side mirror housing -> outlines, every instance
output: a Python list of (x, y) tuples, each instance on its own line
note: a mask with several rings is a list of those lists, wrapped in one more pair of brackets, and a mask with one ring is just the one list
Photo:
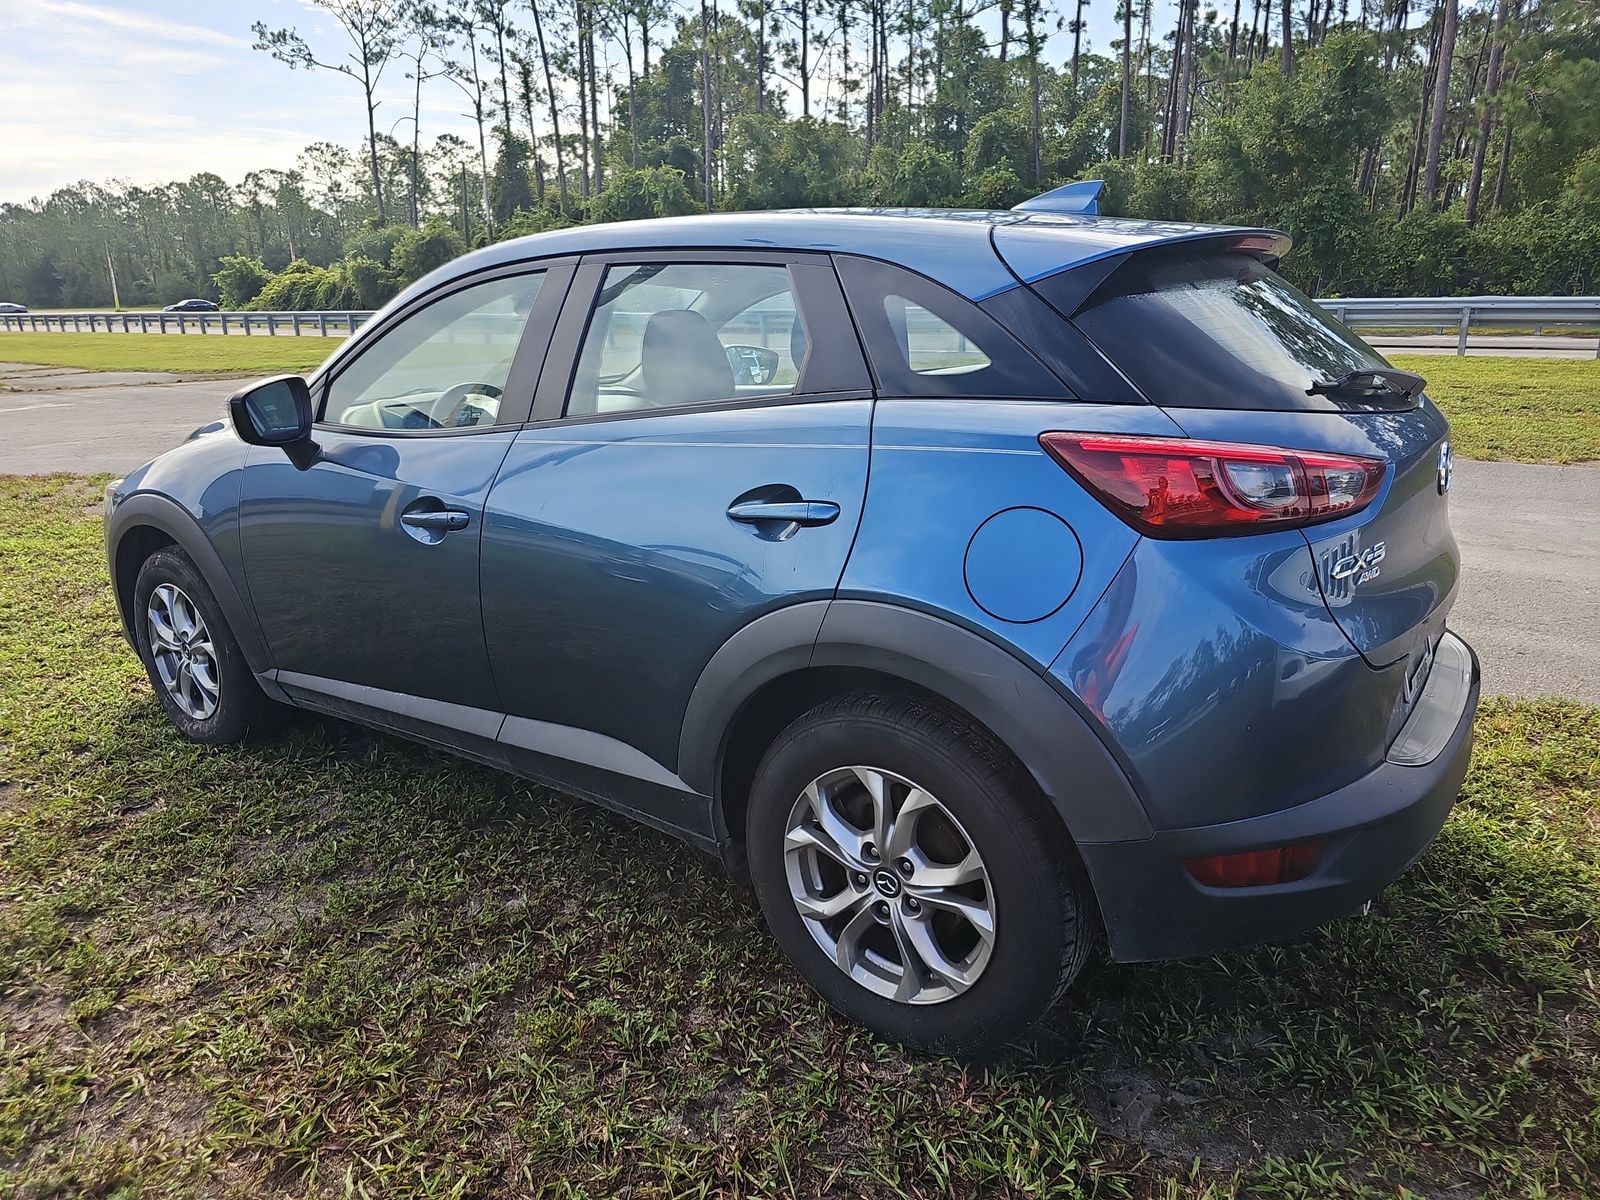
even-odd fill
[(234, 392), (228, 399), (229, 415), (237, 435), (248, 444), (283, 448), (297, 467), (309, 466), (316, 447), (310, 440), (314, 416), (309, 386), (304, 378), (296, 375), (285, 375), (252, 383)]

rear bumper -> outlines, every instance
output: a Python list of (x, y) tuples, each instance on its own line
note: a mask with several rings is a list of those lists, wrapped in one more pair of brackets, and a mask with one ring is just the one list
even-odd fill
[[(1291, 936), (1356, 910), (1419, 859), (1449, 814), (1468, 766), (1480, 687), (1477, 657), (1465, 642), (1446, 632), (1424, 689), (1383, 764), (1360, 779), (1314, 800), (1275, 813), (1214, 825), (1159, 831), (1146, 840), (1080, 845), (1080, 850), (1093, 880), (1115, 960), (1136, 961), (1190, 957)], [(1190, 858), (1275, 846), (1315, 838), (1327, 839), (1329, 846), (1313, 875), (1294, 883), (1237, 889), (1208, 888), (1195, 881), (1182, 864)]]

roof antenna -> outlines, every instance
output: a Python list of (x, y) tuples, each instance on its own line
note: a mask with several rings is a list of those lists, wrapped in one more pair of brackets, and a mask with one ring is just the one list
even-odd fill
[(1099, 216), (1099, 198), (1104, 185), (1103, 180), (1090, 180), (1066, 184), (1021, 202), (1013, 207), (1012, 211), (1061, 213), (1088, 216)]

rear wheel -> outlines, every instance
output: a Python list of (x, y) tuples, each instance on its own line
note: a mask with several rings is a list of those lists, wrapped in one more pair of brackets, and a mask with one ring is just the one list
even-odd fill
[(187, 553), (171, 545), (152, 554), (141, 567), (134, 587), (133, 624), (137, 648), (157, 696), (173, 725), (189, 740), (210, 744), (230, 744), (278, 728), (286, 711), (263, 694), (210, 589)]
[(1086, 881), (1064, 830), (1031, 781), (985, 731), (924, 699), (908, 695), (864, 694), (830, 700), (797, 719), (778, 737), (757, 770), (752, 789), (747, 846), (753, 881), (773, 933), (810, 983), (841, 1012), (895, 1041), (937, 1052), (968, 1053), (992, 1049), (1041, 1021), (1083, 966), (1097, 932)]

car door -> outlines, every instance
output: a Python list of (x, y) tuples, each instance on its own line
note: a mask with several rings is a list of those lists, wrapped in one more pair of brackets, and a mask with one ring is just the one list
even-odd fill
[(415, 729), (435, 725), (456, 729), (467, 748), (492, 747), (499, 707), (486, 654), (479, 601), (478, 568), (484, 498), (531, 408), (534, 385), (573, 266), (559, 263), (503, 269), (450, 284), (393, 314), (348, 353), (336, 357), (314, 388), (320, 394), (316, 462), (301, 471), (279, 450), (252, 447), (242, 483), (240, 533), (247, 584), (281, 682), (299, 699)]
[(497, 685), (508, 717), (500, 739), (519, 768), (683, 829), (702, 825), (706, 814), (675, 780), (678, 740), (687, 699), (708, 659), (740, 627), (780, 606), (834, 594), (865, 500), (872, 402), (869, 376), (831, 264), (824, 255), (680, 252), (586, 257), (577, 273), (539, 389), (534, 423), (516, 438), (488, 501), (484, 525), (483, 590), (485, 627)]

